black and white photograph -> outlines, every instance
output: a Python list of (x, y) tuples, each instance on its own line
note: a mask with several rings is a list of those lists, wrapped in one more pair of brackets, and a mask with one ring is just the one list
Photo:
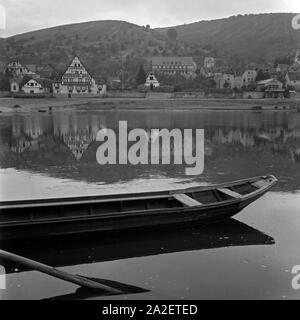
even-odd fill
[[(170, 315), (175, 319), (200, 317), (199, 305), (188, 301), (227, 300), (300, 300), (300, 4), (299, 0), (151, 0), (84, 0), (0, 0), (0, 301), (58, 301), (99, 301), (98, 319), (126, 319)], [(135, 306), (135, 301), (154, 301), (143, 308)], [(166, 301), (178, 301), (171, 305)]]

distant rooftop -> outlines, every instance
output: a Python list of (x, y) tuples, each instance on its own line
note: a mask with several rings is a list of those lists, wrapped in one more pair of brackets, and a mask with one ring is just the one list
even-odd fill
[(257, 82), (258, 85), (267, 85), (268, 83), (277, 82), (281, 82), (276, 79), (272, 78), (269, 79), (267, 79)]
[(152, 65), (159, 65), (175, 63), (186, 65), (194, 65), (194, 61), (192, 57), (153, 57), (152, 60)]

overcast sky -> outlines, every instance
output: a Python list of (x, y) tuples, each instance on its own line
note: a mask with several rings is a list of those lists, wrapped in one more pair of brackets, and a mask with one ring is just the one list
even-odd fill
[[(153, 27), (170, 26), (202, 20), (208, 20), (226, 17), (237, 14), (252, 13), (287, 12), (300, 12), (300, 0), (86, 0), (82, 1), (76, 0), (0, 0), (0, 33), (0, 37), (4, 37), (33, 30), (65, 24), (87, 21), (98, 20), (123, 20), (141, 25), (149, 24)], [(3, 30), (3, 8), (5, 8), (6, 16), (6, 30)]]

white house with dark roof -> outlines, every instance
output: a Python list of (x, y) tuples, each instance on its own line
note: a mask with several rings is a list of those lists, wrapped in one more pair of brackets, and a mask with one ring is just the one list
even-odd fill
[(167, 75), (174, 75), (179, 74), (186, 77), (194, 77), (196, 74), (197, 66), (192, 57), (153, 57), (152, 60), (152, 72)]
[(242, 78), (242, 86), (247, 86), (255, 82), (256, 80), (257, 75), (257, 71), (255, 70), (247, 70), (243, 73)]
[(63, 75), (60, 81), (55, 81), (53, 84), (53, 92), (56, 94), (95, 94), (99, 93), (99, 89), (94, 78), (92, 76), (87, 70), (81, 61), (78, 56), (75, 56), (69, 65), (67, 69)]
[(50, 81), (47, 79), (31, 79), (21, 88), (24, 93), (31, 94), (37, 94), (50, 93), (51, 89), (51, 81)]
[(160, 84), (156, 77), (155, 78), (155, 74), (152, 72), (150, 72), (147, 77), (146, 81), (145, 86), (150, 87), (152, 89), (160, 86)]

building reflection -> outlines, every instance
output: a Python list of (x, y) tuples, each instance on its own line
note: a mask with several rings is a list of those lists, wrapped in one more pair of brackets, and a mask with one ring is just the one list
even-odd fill
[(300, 114), (295, 112), (268, 112), (264, 113), (246, 112), (157, 112), (136, 112), (74, 112), (64, 113), (16, 115), (0, 119), (0, 164), (2, 168), (15, 168), (21, 170), (30, 170), (61, 178), (69, 178), (91, 182), (111, 183), (155, 176), (184, 177), (186, 165), (140, 165), (134, 166), (128, 165), (124, 171), (124, 165), (100, 166), (96, 160), (96, 151), (99, 145), (96, 141), (97, 132), (101, 129), (108, 128), (114, 129), (117, 134), (119, 120), (128, 120), (128, 130), (135, 128), (142, 128), (147, 131), (149, 136), (152, 129), (173, 128), (188, 129), (205, 129), (205, 174), (195, 179), (210, 182), (237, 179), (249, 176), (272, 173), (278, 176), (290, 177), (288, 190), (299, 190), (300, 180)]

